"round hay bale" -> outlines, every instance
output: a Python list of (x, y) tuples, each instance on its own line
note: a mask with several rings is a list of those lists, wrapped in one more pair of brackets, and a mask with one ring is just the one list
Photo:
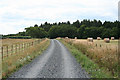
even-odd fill
[(104, 42), (109, 43), (110, 43), (110, 39), (108, 38), (104, 38)]
[(65, 37), (65, 39), (68, 39), (68, 37)]
[(93, 42), (93, 38), (87, 38), (88, 43), (89, 42)]
[(115, 38), (113, 37), (111, 37), (111, 40), (115, 40)]
[(61, 37), (57, 37), (56, 39), (61, 39)]
[(101, 40), (101, 38), (99, 37), (97, 37), (97, 40)]
[(74, 38), (77, 39), (77, 37)]

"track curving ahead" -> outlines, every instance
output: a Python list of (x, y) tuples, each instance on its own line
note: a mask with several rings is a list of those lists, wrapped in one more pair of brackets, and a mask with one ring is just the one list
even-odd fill
[(9, 77), (11, 78), (89, 78), (88, 74), (86, 73), (84, 69), (82, 69), (79, 63), (77, 63), (76, 59), (75, 59), (64, 45), (57, 40), (51, 40), (51, 44), (49, 45), (48, 49), (43, 52), (43, 54), (42, 54), (33, 60), (31, 63), (24, 66), (16, 72)]

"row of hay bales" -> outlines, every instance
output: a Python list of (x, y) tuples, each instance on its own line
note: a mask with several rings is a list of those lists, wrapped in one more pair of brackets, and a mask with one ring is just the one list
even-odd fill
[[(109, 43), (110, 43), (110, 39), (108, 38), (104, 38), (104, 42)], [(97, 37), (97, 40), (101, 40), (101, 38), (99, 37)], [(113, 37), (111, 37), (111, 40), (115, 40), (115, 38)]]
[[(108, 38), (104, 38), (104, 42), (109, 43), (110, 43), (110, 39)], [(88, 43), (89, 42), (93, 42), (93, 38), (87, 38)], [(97, 37), (97, 40), (102, 40), (102, 38), (101, 37)], [(111, 40), (115, 40), (115, 38), (113, 37), (111, 37)], [(67, 37), (65, 37), (65, 39), (70, 39)], [(77, 39), (77, 37), (74, 38)], [(60, 38), (59, 36), (58, 38)]]
[[(102, 40), (102, 38), (98, 37), (97, 36), (97, 40)], [(113, 37), (111, 37), (111, 40), (115, 40), (115, 38)], [(105, 39), (105, 38), (104, 37), (104, 39)], [(108, 38), (107, 37), (107, 39), (108, 39)]]
[[(108, 38), (104, 38), (104, 42), (109, 43), (110, 43), (110, 39)], [(93, 42), (93, 38), (87, 38), (88, 43), (89, 42)], [(102, 38), (101, 37), (97, 37), (97, 40), (102, 40)], [(115, 40), (115, 38), (113, 37), (111, 37), (111, 40)], [(75, 39), (76, 39), (76, 38), (75, 37)]]
[[(109, 43), (110, 43), (110, 39), (108, 38), (104, 38), (104, 42)], [(92, 42), (93, 42), (93, 38), (87, 38), (87, 41)], [(102, 38), (98, 37), (97, 36), (97, 40), (102, 40)], [(114, 40), (116, 38), (112, 37), (111, 36), (111, 40)]]
[(93, 42), (93, 38), (87, 38), (88, 43), (89, 42)]

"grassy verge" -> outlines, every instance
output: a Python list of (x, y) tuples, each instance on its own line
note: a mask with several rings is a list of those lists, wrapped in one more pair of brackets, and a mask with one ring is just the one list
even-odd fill
[(34, 45), (36, 46), (30, 47), (30, 48), (25, 50), (24, 52), (19, 52), (21, 53), (16, 54), (4, 59), (2, 63), (2, 77), (5, 78), (6, 78), (21, 67), (26, 64), (27, 64), (32, 61), (35, 57), (39, 55), (47, 48), (50, 43), (50, 40), (48, 39), (46, 39), (42, 41), (41, 40), (40, 44)]
[(71, 51), (72, 55), (74, 55), (77, 60), (81, 65), (88, 73), (89, 75), (90, 73), (90, 77), (93, 78), (112, 78), (114, 77), (110, 74), (112, 73), (107, 72), (104, 68), (100, 68), (98, 64), (97, 64), (93, 61), (90, 59), (79, 50), (76, 48), (74, 48), (76, 47), (72, 45), (67, 43), (62, 39), (59, 39), (59, 41), (60, 41)]

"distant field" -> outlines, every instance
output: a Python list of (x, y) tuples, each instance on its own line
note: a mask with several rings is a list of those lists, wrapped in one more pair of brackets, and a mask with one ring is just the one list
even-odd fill
[(110, 43), (105, 43), (104, 40), (94, 40), (95, 43), (105, 44), (109, 45), (110, 44), (114, 45), (118, 45), (118, 40), (110, 40)]
[(10, 45), (23, 43), (26, 42), (31, 42), (37, 39), (2, 39), (2, 43), (0, 41), (0, 46), (2, 44), (2, 46), (6, 46)]
[[(105, 43), (104, 40), (98, 40), (94, 39), (93, 41), (94, 43), (98, 43), (109, 44), (114, 44), (112, 43), (117, 44), (118, 44), (118, 39), (114, 40), (110, 40), (110, 43)], [(85, 39), (73, 39), (73, 40), (86, 41), (88, 40)]]
[[(86, 44), (87, 45), (89, 44), (89, 45), (92, 45), (93, 47), (98, 47), (99, 48), (100, 47), (101, 48), (107, 47), (108, 49), (113, 48), (117, 50), (118, 49), (118, 40), (110, 40), (110, 43), (105, 43), (104, 40), (96, 40), (94, 38), (93, 43), (89, 42), (86, 39), (77, 39), (77, 40), (73, 39), (74, 40), (74, 43), (84, 43), (84, 45)], [(94, 46), (93, 45), (94, 45)], [(101, 46), (101, 47), (100, 46)]]

